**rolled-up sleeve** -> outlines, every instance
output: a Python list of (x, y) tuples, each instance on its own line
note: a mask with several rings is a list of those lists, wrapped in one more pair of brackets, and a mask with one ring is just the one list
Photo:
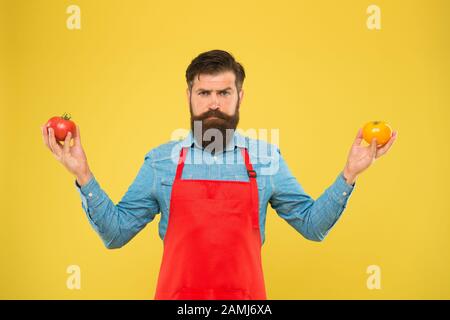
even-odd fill
[(155, 215), (160, 211), (159, 205), (154, 195), (155, 187), (154, 170), (150, 164), (150, 155), (146, 154), (145, 160), (133, 182), (129, 187), (127, 191), (120, 201), (115, 205), (107, 194), (100, 186), (94, 175), (85, 185), (81, 186), (75, 180), (75, 185), (80, 195), (82, 207), (85, 212), (90, 224), (101, 238), (105, 246), (110, 249), (119, 248), (127, 243), (141, 230), (150, 222), (154, 219)]
[(346, 182), (342, 172), (339, 173), (332, 184), (315, 200), (305, 192), (303, 188), (297, 180), (291, 173), (285, 161), (280, 154), (279, 161), (279, 170), (271, 176), (272, 184), (272, 194), (269, 202), (278, 215), (285, 220), (302, 235), (307, 239), (314, 241), (322, 241), (341, 216), (347, 205), (348, 200), (355, 186), (355, 182), (351, 185)]

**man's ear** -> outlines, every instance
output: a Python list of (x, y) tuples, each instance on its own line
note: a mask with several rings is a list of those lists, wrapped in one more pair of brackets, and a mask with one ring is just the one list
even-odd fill
[(191, 93), (189, 88), (190, 87), (186, 88), (186, 94), (188, 105), (190, 104), (190, 95)]
[(244, 96), (244, 91), (242, 88), (241, 91), (240, 90), (239, 95), (240, 102), (241, 104)]

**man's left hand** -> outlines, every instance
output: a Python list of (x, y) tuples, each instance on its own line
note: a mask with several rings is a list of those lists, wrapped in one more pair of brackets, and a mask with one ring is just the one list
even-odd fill
[(362, 128), (360, 128), (348, 155), (347, 162), (343, 172), (345, 178), (348, 184), (353, 184), (355, 181), (357, 176), (365, 170), (378, 158), (387, 153), (387, 152), (391, 147), (397, 137), (397, 131), (393, 131), (393, 133), (390, 139), (387, 143), (382, 146), (378, 147), (375, 137), (372, 141), (370, 145), (366, 146), (361, 145), (363, 139), (362, 132)]

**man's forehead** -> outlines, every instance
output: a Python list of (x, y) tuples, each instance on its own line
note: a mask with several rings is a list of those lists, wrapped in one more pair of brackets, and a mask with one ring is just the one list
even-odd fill
[(216, 74), (201, 74), (195, 77), (194, 78), (193, 86), (194, 88), (213, 89), (225, 87), (234, 87), (235, 80), (235, 76), (233, 72), (229, 71)]

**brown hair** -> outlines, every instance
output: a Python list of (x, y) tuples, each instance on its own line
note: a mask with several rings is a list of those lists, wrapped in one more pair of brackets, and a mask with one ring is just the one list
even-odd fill
[(238, 62), (235, 59), (230, 53), (222, 50), (211, 50), (200, 54), (192, 60), (186, 71), (186, 80), (190, 91), (193, 85), (194, 79), (197, 75), (197, 79), (202, 74), (214, 75), (226, 71), (232, 71), (235, 75), (235, 82), (238, 92), (241, 90), (245, 77), (245, 72), (243, 66)]

